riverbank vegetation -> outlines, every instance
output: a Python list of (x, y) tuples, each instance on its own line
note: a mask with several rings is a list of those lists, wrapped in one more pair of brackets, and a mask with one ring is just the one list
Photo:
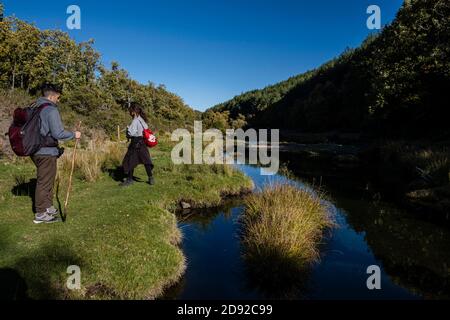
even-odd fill
[(450, 147), (446, 144), (438, 144), (430, 145), (425, 142), (417, 142), (397, 141), (383, 144), (375, 148), (372, 148), (361, 154), (361, 158), (370, 166), (374, 167), (372, 177), (384, 194), (391, 198), (396, 199), (423, 216), (439, 221), (449, 221), (450, 203)]
[(293, 284), (303, 279), (305, 272), (311, 264), (320, 260), (319, 247), (324, 231), (334, 225), (329, 209), (319, 194), (312, 194), (312, 191), (288, 184), (274, 184), (266, 187), (262, 190), (245, 198), (245, 211), (241, 218), (242, 228), (242, 241), (244, 249), (244, 257), (252, 272), (260, 282), (265, 282), (265, 286), (270, 288), (272, 294), (277, 292), (276, 287), (284, 286), (286, 282)]
[[(174, 213), (180, 200), (188, 200), (195, 206), (214, 206), (220, 203), (223, 195), (236, 194), (252, 188), (252, 182), (240, 172), (230, 168), (225, 169), (204, 165), (178, 167), (173, 165), (170, 158), (171, 143), (162, 136), (159, 147), (151, 151), (155, 165), (155, 185), (151, 187), (145, 183), (146, 174), (143, 168), (139, 168), (135, 174), (138, 182), (126, 189), (119, 188), (120, 172), (115, 165), (121, 152), (109, 152), (113, 148), (123, 151), (126, 145), (98, 139), (97, 144), (109, 149), (95, 159), (89, 143), (83, 142), (79, 160), (66, 222), (36, 227), (33, 223), (32, 202), (35, 184), (35, 168), (28, 159), (1, 160), (0, 167), (0, 275), (11, 274), (2, 286), (1, 294), (6, 298), (61, 299), (152, 299), (162, 294), (164, 288), (176, 282), (184, 272), (185, 259), (178, 245), (182, 238)], [(67, 166), (72, 152), (69, 147), (60, 162), (60, 178), (57, 184), (57, 202), (63, 202), (67, 186)], [(69, 265), (78, 265), (81, 270), (81, 290), (70, 291), (66, 287), (67, 274), (66, 270)]]

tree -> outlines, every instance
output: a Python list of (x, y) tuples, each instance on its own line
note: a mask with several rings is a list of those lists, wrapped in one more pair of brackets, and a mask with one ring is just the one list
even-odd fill
[(229, 112), (230, 118), (235, 120), (241, 113), (250, 127), (288, 128), (306, 131), (331, 131), (338, 130), (361, 131), (375, 135), (383, 135), (387, 137), (415, 138), (425, 136), (444, 135), (450, 131), (443, 115), (448, 113), (450, 78), (450, 0), (407, 0), (398, 13), (396, 19), (379, 33), (370, 35), (359, 48), (346, 50), (343, 54), (316, 69), (263, 89), (244, 93), (210, 109), (216, 112)]
[(35, 91), (40, 88), (43, 83), (50, 82), (62, 85), (64, 92), (62, 99), (63, 109), (68, 109), (79, 115), (86, 116), (88, 122), (107, 131), (116, 130), (116, 125), (124, 121), (123, 117), (127, 115), (124, 111), (133, 101), (141, 104), (156, 123), (169, 127), (169, 124), (174, 127), (184, 126), (195, 118), (195, 112), (186, 105), (180, 97), (170, 92), (162, 85), (156, 87), (151, 83), (144, 85), (130, 78), (128, 72), (116, 62), (112, 62), (110, 70), (100, 63), (100, 55), (94, 48), (94, 41), (90, 40), (86, 42), (77, 43), (64, 32), (56, 30), (49, 30), (41, 31), (33, 25), (20, 20), (14, 17), (8, 17), (0, 21), (0, 87), (13, 89), (20, 88), (30, 91)]

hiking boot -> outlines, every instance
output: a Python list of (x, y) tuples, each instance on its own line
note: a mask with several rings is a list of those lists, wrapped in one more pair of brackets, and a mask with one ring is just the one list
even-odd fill
[(153, 176), (151, 177), (149, 177), (148, 184), (150, 185), (154, 185), (155, 184)]
[(55, 216), (54, 217), (58, 216), (59, 212), (60, 211), (53, 206), (52, 205), (49, 209), (48, 207), (46, 213), (51, 216)]
[(127, 187), (133, 184), (135, 182), (132, 179), (128, 179), (118, 185), (121, 187)]
[(44, 213), (39, 213), (35, 215), (35, 219), (32, 221), (36, 224), (47, 223), (53, 223), (58, 221), (58, 219), (54, 216), (50, 215), (46, 212)]

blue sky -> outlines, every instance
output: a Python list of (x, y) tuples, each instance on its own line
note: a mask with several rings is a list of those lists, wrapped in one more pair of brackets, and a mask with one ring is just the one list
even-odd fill
[[(369, 5), (375, 4), (381, 7), (383, 25), (389, 23), (395, 16), (403, 0), (300, 0), (294, 1), (276, 0), (146, 0), (109, 1), (61, 0), (3, 0), (7, 15), (15, 14), (19, 18), (32, 22), (42, 29), (54, 28), (66, 31), (78, 41), (95, 39), (95, 48), (102, 53), (102, 62), (107, 66), (112, 61), (118, 61), (120, 65), (129, 71), (131, 77), (142, 83), (152, 82), (165, 85), (171, 91), (181, 96), (187, 104), (197, 109), (202, 110), (229, 99), (245, 91), (264, 87), (318, 66), (339, 54), (347, 48), (358, 46), (371, 31), (366, 28), (366, 10)], [(81, 8), (82, 21), (81, 30), (66, 30), (66, 8), (75, 3)]]

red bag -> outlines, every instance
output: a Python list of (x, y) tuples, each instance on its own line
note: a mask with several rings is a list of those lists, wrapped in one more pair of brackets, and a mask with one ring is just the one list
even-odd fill
[(143, 136), (145, 144), (150, 148), (151, 148), (155, 147), (158, 143), (158, 141), (156, 137), (153, 132), (149, 129), (144, 129), (143, 132)]

